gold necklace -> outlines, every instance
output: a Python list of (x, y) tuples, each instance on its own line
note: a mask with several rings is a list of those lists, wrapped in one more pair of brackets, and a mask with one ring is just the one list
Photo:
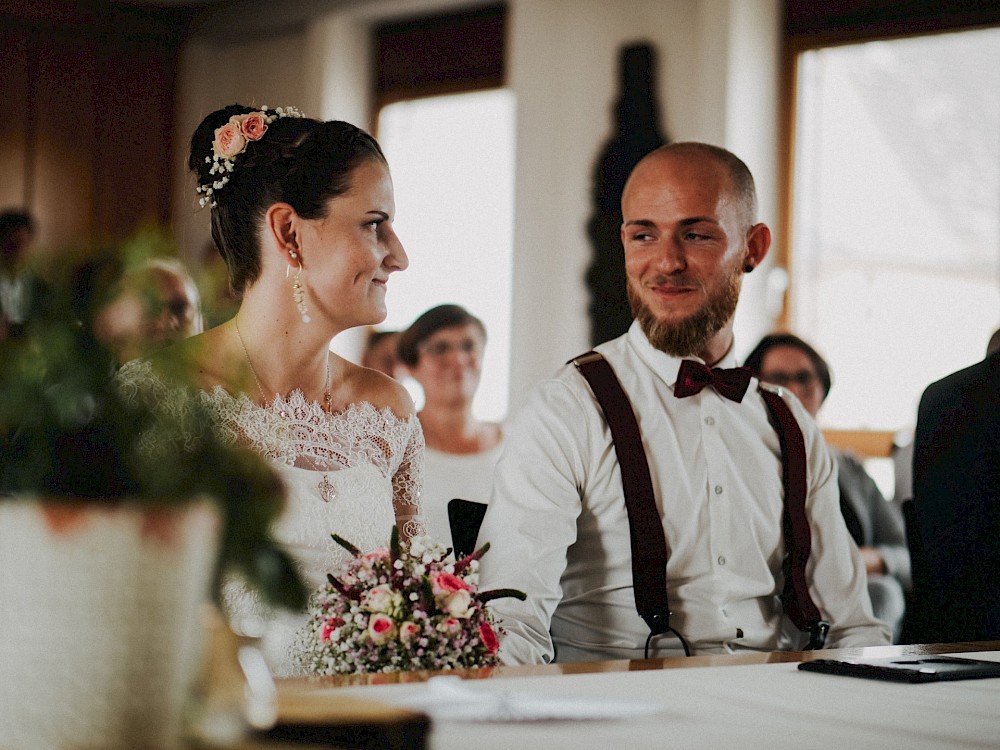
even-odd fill
[[(260, 393), (264, 405), (268, 404), (269, 400), (249, 354), (243, 338), (240, 331), (237, 315), (234, 319), (234, 325), (245, 357)], [(331, 381), (331, 369), (328, 354), (326, 365), (326, 381), (323, 399), (323, 407), (327, 412), (331, 411), (332, 402)]]

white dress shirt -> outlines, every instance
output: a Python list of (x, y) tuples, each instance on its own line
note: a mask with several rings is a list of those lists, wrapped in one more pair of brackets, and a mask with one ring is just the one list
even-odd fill
[[(527, 600), (499, 599), (490, 605), (506, 631), (500, 656), (510, 664), (641, 658), (649, 629), (636, 611), (633, 591), (629, 526), (618, 464), (607, 424), (588, 384), (572, 365), (566, 365), (552, 378), (539, 384), (511, 423), (505, 448), (495, 471), (493, 495), (477, 543), (492, 543), (481, 567), (481, 588), (512, 587), (527, 592)], [(668, 547), (667, 582), (672, 614), (670, 624), (686, 638), (695, 653), (723, 653), (740, 649), (783, 650), (801, 648), (807, 639), (783, 614), (780, 600), (784, 546), (781, 530), (783, 492), (779, 443), (754, 379), (740, 404), (719, 396), (712, 387), (681, 400), (672, 394), (681, 360), (654, 349), (635, 322), (625, 335), (595, 348), (607, 359), (632, 402), (640, 428)], [(806, 504), (812, 535), (811, 554), (806, 569), (814, 602), (831, 625), (828, 648), (888, 644), (890, 630), (871, 615), (864, 566), (841, 517), (835, 464), (816, 425), (795, 398), (785, 391), (783, 395), (804, 432), (808, 461), (808, 495)], [(677, 655), (681, 646), (673, 636), (660, 636), (651, 641), (650, 656)], [(716, 366), (736, 366), (732, 353)]]

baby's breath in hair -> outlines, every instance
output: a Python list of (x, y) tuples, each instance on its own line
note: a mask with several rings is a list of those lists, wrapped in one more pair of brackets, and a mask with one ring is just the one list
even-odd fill
[(219, 175), (214, 181), (197, 186), (197, 192), (203, 195), (198, 199), (201, 207), (218, 205), (214, 195), (228, 183), (230, 174), (234, 171), (236, 157), (245, 151), (250, 142), (260, 140), (266, 132), (269, 125), (279, 118), (288, 117), (301, 118), (305, 116), (295, 107), (281, 107), (271, 110), (265, 104), (260, 110), (232, 116), (227, 123), (214, 131), (213, 155), (204, 157), (206, 164), (211, 164), (209, 175)]

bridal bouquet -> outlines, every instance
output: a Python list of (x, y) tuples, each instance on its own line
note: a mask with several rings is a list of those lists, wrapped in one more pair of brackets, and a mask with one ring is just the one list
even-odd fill
[(329, 583), (313, 596), (301, 651), (302, 666), (311, 673), (321, 675), (420, 670), (441, 670), (497, 665), (500, 629), (484, 605), (490, 600), (503, 597), (526, 598), (524, 593), (510, 589), (477, 592), (479, 560), (489, 548), (489, 544), (456, 562), (450, 550), (425, 535), (412, 538), (408, 543), (400, 541), (397, 529), (393, 528), (389, 547), (364, 554), (348, 541), (334, 535), (333, 539), (353, 555), (335, 574), (328, 575)]

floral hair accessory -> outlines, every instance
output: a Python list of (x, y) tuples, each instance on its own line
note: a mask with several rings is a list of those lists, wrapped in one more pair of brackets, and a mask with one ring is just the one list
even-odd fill
[(484, 605), (488, 601), (503, 597), (525, 598), (525, 593), (511, 589), (478, 591), (478, 562), (490, 545), (456, 561), (450, 549), (424, 535), (402, 543), (394, 526), (389, 548), (364, 554), (353, 545), (334, 534), (334, 540), (354, 555), (312, 598), (309, 622), (301, 633), (301, 666), (311, 673), (321, 675), (422, 670), (444, 670), (498, 665), (499, 640), (503, 633)]
[(265, 105), (258, 111), (232, 116), (227, 123), (214, 131), (213, 156), (205, 158), (206, 163), (211, 164), (209, 175), (222, 175), (209, 184), (197, 186), (197, 192), (203, 194), (199, 201), (201, 207), (208, 205), (213, 207), (217, 205), (214, 195), (228, 183), (230, 174), (234, 169), (236, 157), (245, 151), (249, 143), (260, 140), (266, 132), (269, 124), (280, 118), (287, 117), (300, 118), (304, 116), (296, 107), (281, 107), (271, 110)]

